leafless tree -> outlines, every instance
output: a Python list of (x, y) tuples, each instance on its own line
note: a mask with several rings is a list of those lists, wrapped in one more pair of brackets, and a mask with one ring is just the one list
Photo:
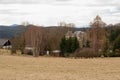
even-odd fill
[(71, 28), (56, 26), (58, 27), (50, 27), (46, 29), (47, 42), (46, 42), (49, 49), (52, 50), (58, 50), (59, 48), (59, 47), (61, 40), (67, 32), (67, 31), (72, 30), (72, 28), (70, 29)]
[(104, 46), (106, 41), (107, 41), (106, 38), (107, 40), (106, 35), (107, 37), (107, 31), (106, 33), (104, 26), (105, 28), (105, 24), (98, 15), (97, 17), (96, 15), (96, 17), (93, 22), (92, 24), (91, 22), (91, 27), (90, 32), (91, 40), (92, 44), (91, 45), (93, 49), (95, 52), (102, 51), (103, 51)]
[(26, 33), (26, 38), (25, 42), (26, 40), (26, 45), (32, 46), (33, 48), (33, 56), (36, 56), (43, 55), (44, 50), (45, 46), (45, 42), (46, 38), (45, 36), (44, 29), (43, 27), (32, 26), (30, 27), (29, 28)]

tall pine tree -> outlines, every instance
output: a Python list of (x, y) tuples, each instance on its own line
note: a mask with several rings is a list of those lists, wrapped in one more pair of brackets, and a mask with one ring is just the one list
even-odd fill
[(65, 54), (62, 54), (66, 52), (66, 40), (65, 36), (64, 36), (61, 41), (60, 45), (61, 55), (62, 56)]
[(71, 37), (67, 39), (64, 37), (66, 36), (64, 36), (61, 41), (60, 45), (60, 49), (63, 56), (66, 52), (68, 55), (75, 52), (75, 50), (79, 48), (79, 43), (77, 39), (77, 37)]

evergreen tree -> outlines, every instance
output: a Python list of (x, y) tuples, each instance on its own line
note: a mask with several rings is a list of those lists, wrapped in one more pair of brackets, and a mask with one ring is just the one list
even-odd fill
[(74, 37), (72, 40), (71, 51), (72, 53), (75, 52), (76, 49), (79, 48), (79, 43), (77, 39), (77, 37)]
[[(60, 46), (61, 53), (64, 53), (66, 52), (66, 40), (65, 36), (64, 36), (61, 41)], [(64, 54), (60, 54), (62, 55)]]
[(72, 51), (71, 47), (73, 43), (72, 40), (74, 39), (71, 37), (67, 40), (66, 44), (67, 42), (67, 51), (68, 53), (72, 53)]
[(71, 50), (71, 53), (75, 51), (75, 38), (72, 38)]
[(63, 37), (60, 44), (60, 48), (62, 55), (66, 54), (67, 52), (67, 56), (68, 55), (72, 53), (76, 51), (75, 50), (79, 48), (79, 43), (76, 37), (71, 37), (67, 39), (64, 37)]
[(120, 49), (120, 34), (116, 39), (114, 43), (113, 49), (115, 52), (115, 49)]
[(119, 36), (120, 32), (120, 28), (116, 28), (118, 29), (111, 30), (109, 38), (110, 42), (114, 42), (117, 37)]
[(75, 37), (75, 49), (74, 52), (78, 47), (79, 49), (79, 43), (77, 39), (77, 37)]

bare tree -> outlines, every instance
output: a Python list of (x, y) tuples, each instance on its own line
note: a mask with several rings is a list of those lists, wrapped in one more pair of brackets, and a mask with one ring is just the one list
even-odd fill
[(96, 16), (96, 17), (93, 22), (92, 24), (91, 22), (91, 28), (90, 32), (91, 40), (92, 44), (91, 45), (92, 47), (95, 52), (102, 51), (103, 51), (103, 50), (106, 40), (107, 33), (104, 28), (106, 24), (103, 22), (99, 16)]
[(54, 27), (46, 28), (46, 29), (47, 43), (46, 41), (48, 49), (51, 50), (56, 50), (60, 49), (59, 45), (60, 45), (61, 40), (63, 37), (67, 32), (67, 31), (72, 30), (70, 28), (68, 29), (67, 27), (63, 27), (57, 26), (58, 27)]
[(31, 28), (30, 26), (26, 33), (26, 45), (32, 46), (33, 48), (33, 56), (36, 56), (43, 55), (44, 50), (45, 46), (45, 42), (46, 38), (45, 37), (44, 28), (35, 26), (31, 26)]

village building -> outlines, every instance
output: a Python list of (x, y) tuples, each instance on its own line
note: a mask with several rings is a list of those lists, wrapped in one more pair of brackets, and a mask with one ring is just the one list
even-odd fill
[(10, 40), (6, 39), (0, 39), (0, 48), (4, 49), (8, 49), (12, 48), (12, 45)]
[(51, 56), (59, 57), (60, 56), (60, 52), (62, 51), (59, 50), (54, 50), (50, 53), (52, 53)]
[(68, 31), (65, 35), (66, 39), (70, 38), (71, 37), (77, 37), (77, 39), (79, 42), (80, 48), (84, 48), (82, 47), (86, 46), (87, 39), (87, 35), (86, 32), (81, 31), (77, 31), (73, 32), (72, 31)]
[(33, 53), (33, 47), (30, 45), (25, 45), (24, 53), (27, 54), (32, 55)]
[(66, 39), (69, 39), (71, 37), (75, 37), (75, 35), (72, 31), (68, 31), (65, 35)]
[(86, 32), (80, 31), (75, 31), (74, 33), (78, 40), (80, 45), (80, 48), (84, 48), (82, 47), (86, 46), (87, 42), (87, 36)]

